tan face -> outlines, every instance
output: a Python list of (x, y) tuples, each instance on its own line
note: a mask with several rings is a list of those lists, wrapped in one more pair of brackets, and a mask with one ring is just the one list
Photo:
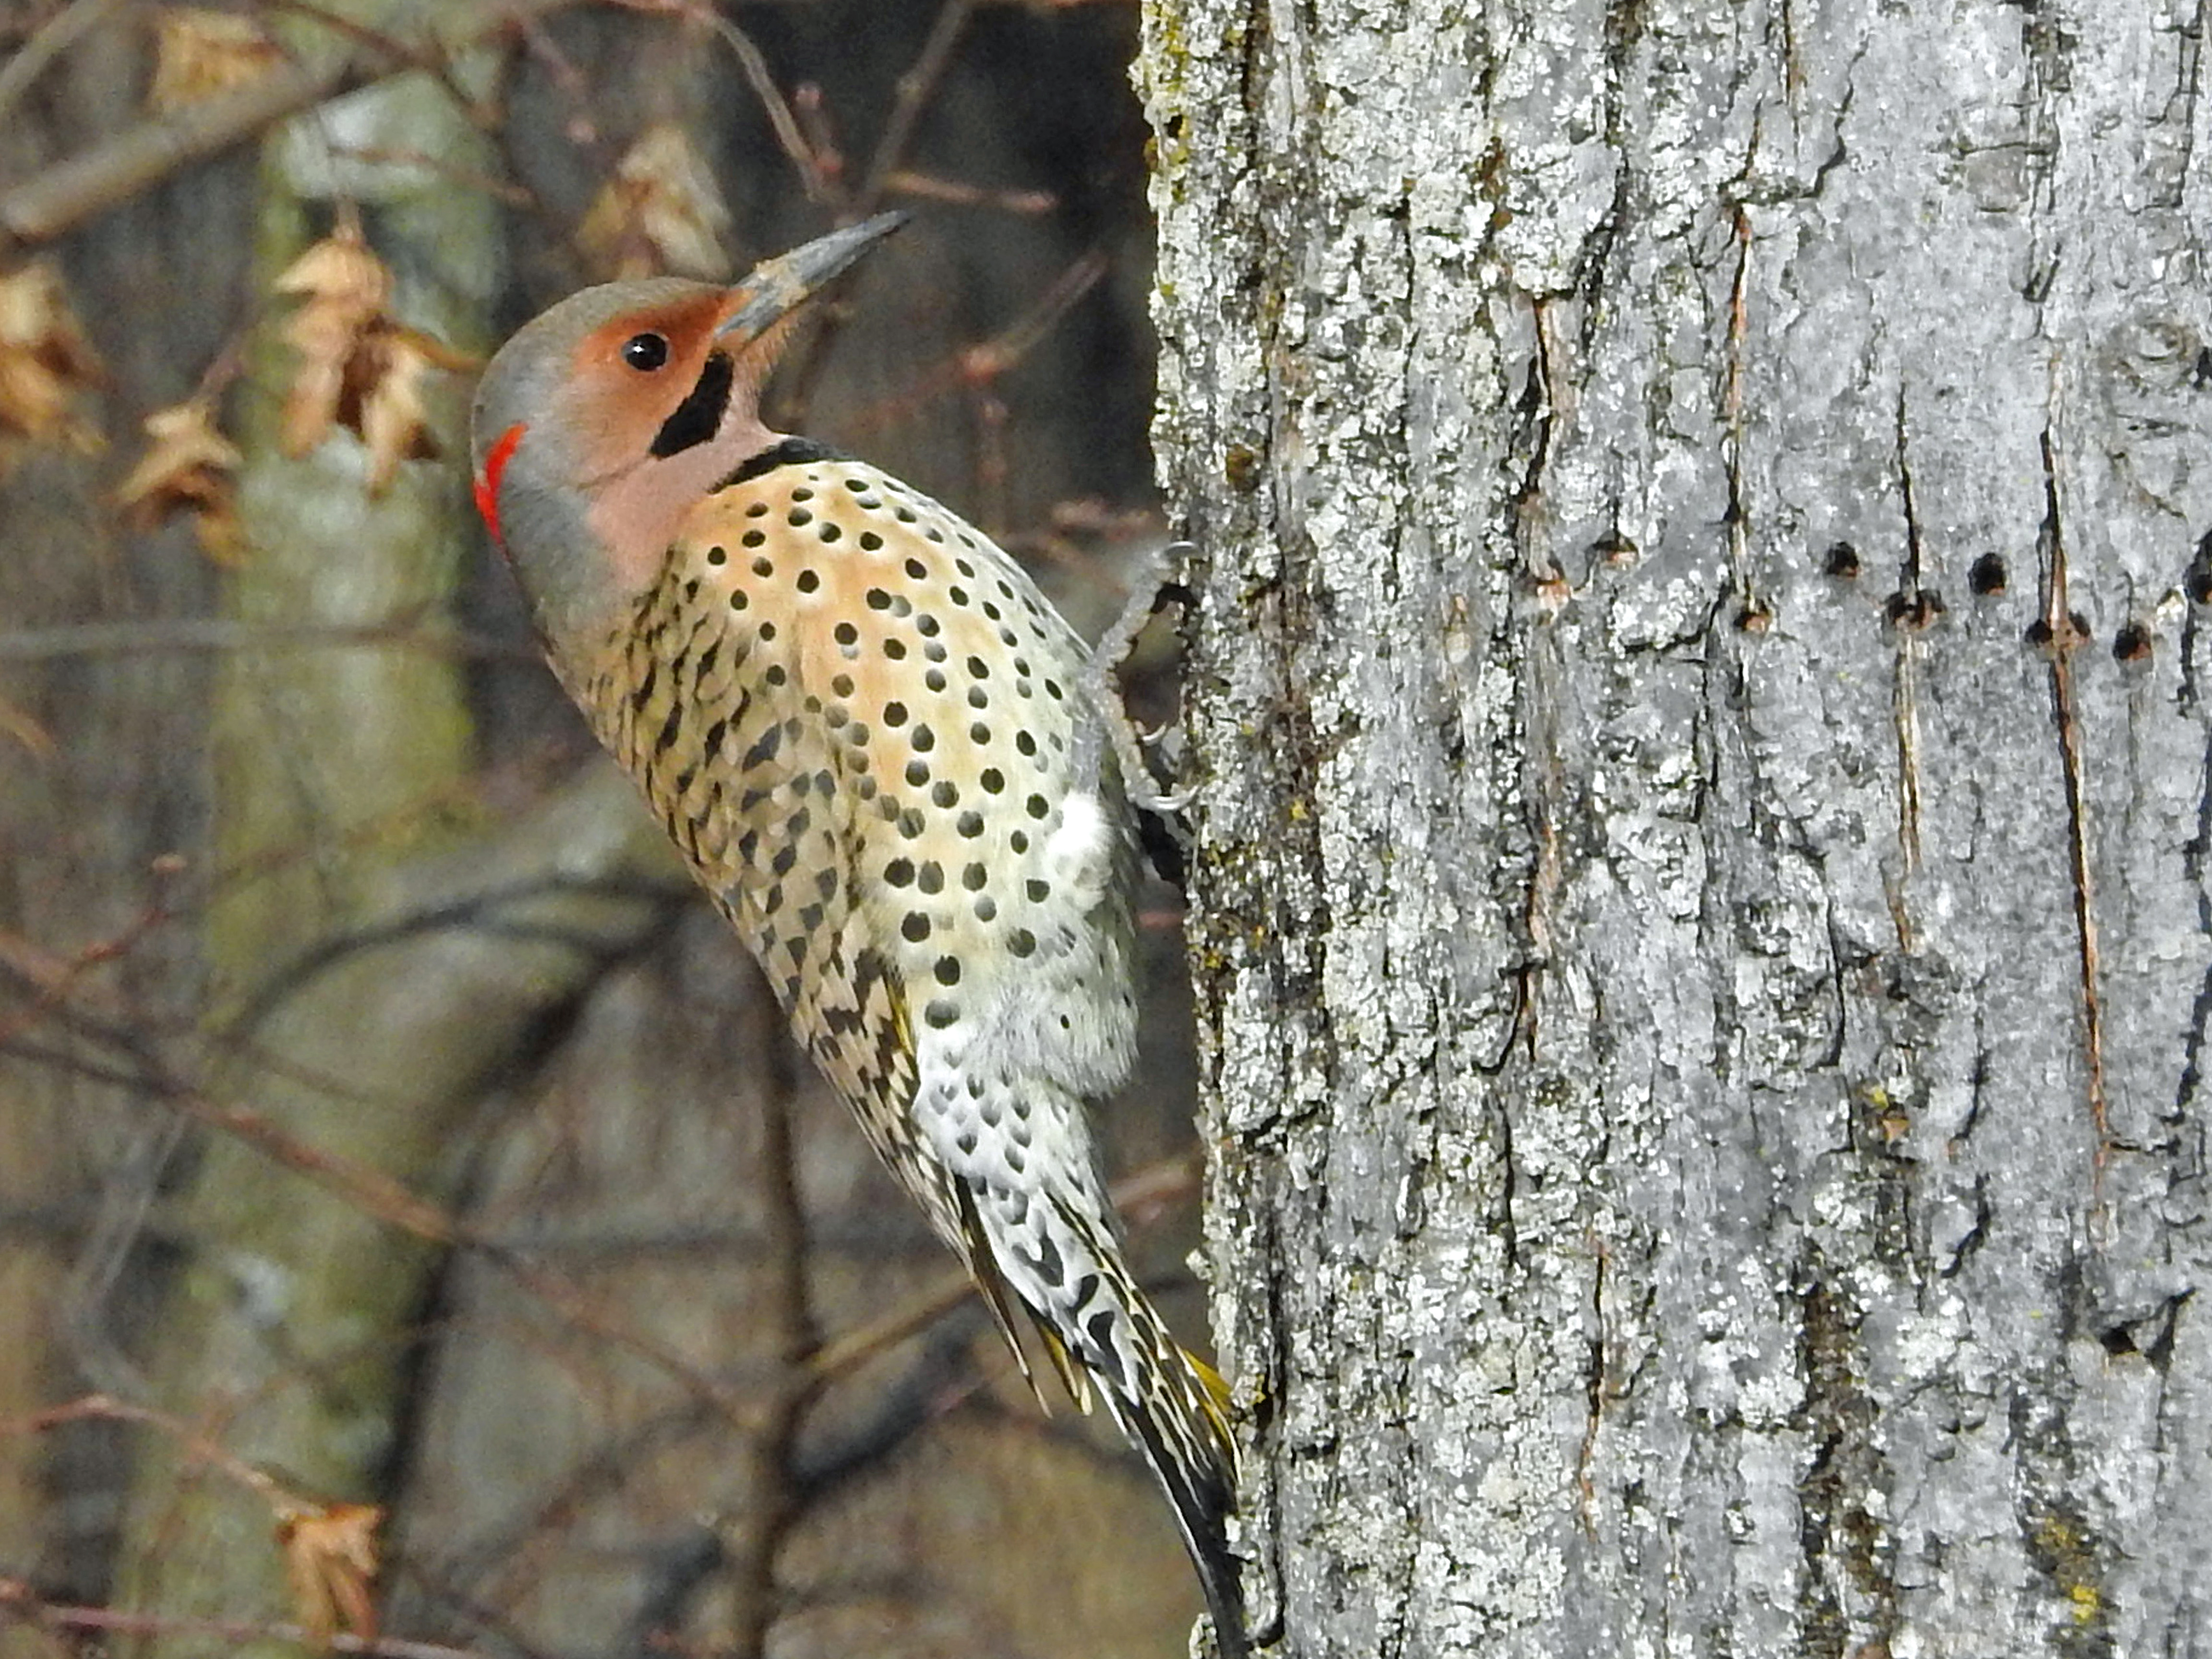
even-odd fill
[[(506, 423), (478, 434), (484, 448), (477, 494), (486, 520), (533, 595), (562, 586), (574, 596), (596, 592), (604, 615), (653, 580), (686, 513), (742, 462), (775, 440), (757, 418), (757, 386), (773, 363), (780, 329), (762, 338), (716, 333), (744, 298), (744, 290), (681, 287), (592, 291), (582, 302), (604, 314), (547, 318), (552, 331), (512, 343), (521, 366), (516, 392), (497, 398)], [(526, 522), (561, 497), (581, 522), (577, 532), (538, 530)]]
[(735, 307), (732, 293), (707, 293), (615, 317), (585, 334), (573, 350), (565, 380), (562, 416), (579, 470), (576, 483), (588, 490), (644, 462), (670, 459), (698, 445), (712, 443), (720, 428), (742, 359), (754, 354), (717, 339), (715, 331)]

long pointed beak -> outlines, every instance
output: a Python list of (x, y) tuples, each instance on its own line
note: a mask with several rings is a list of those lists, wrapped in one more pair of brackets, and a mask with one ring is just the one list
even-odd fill
[(734, 290), (743, 297), (738, 310), (715, 331), (719, 337), (756, 337), (827, 285), (880, 240), (905, 223), (910, 216), (902, 211), (890, 211), (823, 236), (757, 266)]

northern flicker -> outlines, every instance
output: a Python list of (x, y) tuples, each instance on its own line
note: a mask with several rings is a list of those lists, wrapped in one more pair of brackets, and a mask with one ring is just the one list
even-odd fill
[(1175, 1341), (1127, 1268), (1085, 1113), (1125, 1079), (1133, 1059), (1130, 816), (1085, 644), (1008, 555), (940, 504), (870, 465), (763, 425), (759, 396), (798, 307), (902, 221), (888, 214), (810, 242), (726, 289), (672, 278), (614, 283), (571, 295), (521, 329), (483, 374), (472, 416), (477, 504), (525, 592), (552, 667), (760, 963), (793, 1028), (882, 1158), (971, 1273), (1027, 1376), (1014, 1313), (1031, 1321), (1074, 1399), (1087, 1407), (1093, 1388), (1163, 1485), (1201, 1579), (1224, 1654), (1245, 1651), (1224, 1520), (1233, 1505), (1233, 1462), (1218, 1377)]

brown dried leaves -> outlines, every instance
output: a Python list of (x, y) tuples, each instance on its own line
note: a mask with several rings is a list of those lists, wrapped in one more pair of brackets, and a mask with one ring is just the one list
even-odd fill
[(166, 115), (234, 90), (263, 76), (287, 59), (258, 21), (246, 15), (194, 7), (165, 7), (155, 15), (155, 69), (148, 95), (149, 107)]
[(313, 1640), (325, 1647), (342, 1631), (373, 1642), (377, 1630), (372, 1592), (379, 1560), (377, 1530), (384, 1515), (380, 1506), (333, 1502), (314, 1505), (296, 1503), (281, 1510), (276, 1533), (301, 1622)]
[(723, 241), (731, 217), (712, 173), (684, 129), (671, 122), (647, 125), (626, 151), (587, 211), (577, 232), (578, 246), (597, 270), (611, 280), (672, 272), (707, 280), (725, 279), (730, 268)]
[(204, 551), (216, 563), (234, 567), (242, 556), (243, 539), (236, 513), (232, 476), (242, 462), (241, 453), (216, 427), (212, 398), (205, 395), (150, 413), (143, 425), (151, 443), (113, 497), (133, 529), (150, 530), (180, 511), (192, 514), (194, 528)]
[(430, 369), (459, 370), (475, 367), (475, 361), (390, 315), (391, 273), (362, 240), (357, 221), (343, 216), (329, 236), (310, 247), (276, 281), (276, 290), (302, 300), (284, 325), (283, 335), (301, 362), (283, 407), (278, 446), (295, 459), (319, 446), (337, 425), (359, 435), (369, 453), (367, 490), (374, 497), (391, 486), (401, 460), (434, 459), (441, 452), (429, 431), (422, 398), (423, 379)]
[(374, 327), (386, 319), (392, 284), (388, 270), (362, 240), (358, 223), (343, 219), (331, 235), (308, 247), (275, 282), (276, 293), (300, 296), (303, 301), (284, 325), (283, 336), (301, 361), (283, 405), (279, 442), (285, 454), (297, 458), (309, 453), (326, 437), (343, 401), (348, 372)]
[(0, 472), (3, 472), (26, 448), (37, 446), (69, 447), (86, 453), (98, 450), (105, 440), (81, 410), (82, 396), (102, 380), (102, 368), (69, 303), (58, 268), (43, 258), (0, 276)]

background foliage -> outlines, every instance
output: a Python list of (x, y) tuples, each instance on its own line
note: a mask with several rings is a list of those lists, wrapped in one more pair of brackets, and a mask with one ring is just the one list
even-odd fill
[[(748, 4), (276, 3), (211, 9), (36, 0), (0, 12), (0, 1650), (242, 1652), (301, 1625), (395, 1653), (1152, 1654), (1176, 1650), (1196, 1596), (1150, 1486), (1109, 1437), (1036, 1413), (939, 1252), (784, 1038), (736, 945), (695, 899), (538, 664), (512, 591), (467, 510), (462, 423), (471, 368), (509, 327), (583, 282), (659, 269), (716, 278), (884, 204), (917, 213), (784, 380), (786, 419), (937, 494), (1023, 555), (1084, 628), (1111, 612), (1124, 550), (1154, 536), (1142, 131), (1124, 79), (1134, 16), (1121, 4), (843, 0)], [(1171, 1286), (1191, 1229), (1188, 1066), (1171, 894), (1150, 896), (1153, 1052), (1106, 1129), (1143, 1261)]]

